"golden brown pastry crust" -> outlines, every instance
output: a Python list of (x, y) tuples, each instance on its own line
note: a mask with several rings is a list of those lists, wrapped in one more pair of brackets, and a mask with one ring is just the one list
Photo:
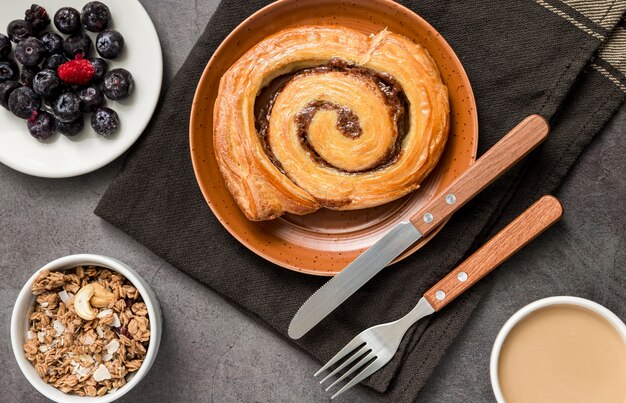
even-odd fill
[[(238, 60), (222, 77), (214, 109), (214, 145), (218, 164), (229, 190), (246, 216), (252, 220), (273, 219), (285, 213), (306, 214), (324, 207), (340, 210), (367, 208), (387, 203), (415, 190), (436, 164), (445, 146), (449, 124), (449, 106), (447, 89), (442, 82), (436, 65), (426, 50), (405, 37), (385, 30), (370, 36), (348, 28), (333, 26), (302, 26), (281, 31), (258, 43)], [(349, 69), (321, 69), (294, 75), (277, 94), (270, 115), (266, 137), (261, 137), (255, 125), (255, 100), (260, 91), (277, 77), (300, 70), (328, 64), (339, 57)], [(397, 110), (377, 78), (361, 72), (379, 73), (400, 87), (407, 102), (406, 118), (394, 114)], [(406, 123), (404, 133), (400, 132), (398, 118)]]

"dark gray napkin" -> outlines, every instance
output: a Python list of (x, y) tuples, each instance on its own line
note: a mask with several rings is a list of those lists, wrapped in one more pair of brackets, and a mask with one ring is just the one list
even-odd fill
[[(526, 115), (538, 112), (552, 121), (552, 134), (541, 148), (462, 209), (428, 245), (404, 261), (378, 275), (302, 339), (294, 342), (320, 361), (326, 361), (362, 329), (403, 316), (415, 304), (421, 295), (464, 257), (543, 194), (554, 192), (581, 152), (624, 100), (625, 79), (616, 62), (618, 46), (610, 36), (625, 9), (622, 1), (579, 7), (580, 1), (512, 0), (501, 2), (434, 0), (401, 2), (429, 21), (450, 43), (462, 61), (472, 83), (478, 106), (480, 134), (479, 154), (485, 151)], [(224, 229), (208, 208), (197, 186), (192, 169), (188, 143), (189, 114), (196, 85), (211, 54), (228, 33), (247, 16), (269, 2), (223, 0), (160, 103), (152, 121), (95, 210), (98, 215), (122, 229), (181, 270), (202, 282), (285, 336), (290, 319), (305, 299), (327, 280), (281, 269), (249, 252)], [(441, 358), (461, 330), (497, 272), (441, 311), (410, 329), (393, 361), (366, 382), (386, 399), (405, 402), (414, 400)]]

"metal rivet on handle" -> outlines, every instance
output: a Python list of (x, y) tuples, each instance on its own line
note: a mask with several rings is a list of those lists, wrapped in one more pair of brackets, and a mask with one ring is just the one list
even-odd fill
[(427, 213), (424, 214), (423, 218), (424, 222), (429, 223), (431, 223), (433, 221), (434, 217), (432, 214), (427, 212)]
[(467, 273), (463, 272), (459, 272), (457, 276), (458, 280), (461, 282), (465, 282), (468, 278), (468, 277)]
[(446, 194), (445, 200), (447, 204), (451, 205), (456, 203), (456, 196), (453, 194), (448, 194), (447, 196)]
[(443, 301), (446, 296), (445, 292), (440, 290), (436, 292), (435, 296), (438, 301)]

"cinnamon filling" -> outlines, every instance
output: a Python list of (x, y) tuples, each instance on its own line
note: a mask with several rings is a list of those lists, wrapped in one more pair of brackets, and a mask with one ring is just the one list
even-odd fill
[(339, 131), (345, 136), (349, 138), (358, 138), (362, 133), (362, 129), (359, 122), (358, 116), (348, 108), (328, 101), (312, 101), (296, 114), (295, 118), (301, 137), (301, 139), (306, 136), (308, 128), (316, 112), (320, 110), (334, 110), (338, 115), (336, 126)]
[(406, 134), (408, 126), (408, 113), (409, 103), (400, 84), (390, 75), (362, 67), (358, 67), (338, 58), (333, 58), (325, 65), (303, 69), (277, 77), (259, 92), (255, 100), (254, 110), (255, 116), (255, 126), (265, 151), (272, 162), (280, 171), (284, 173), (281, 163), (274, 155), (269, 145), (268, 136), (270, 117), (274, 103), (286, 84), (296, 76), (317, 74), (329, 72), (339, 72), (360, 75), (374, 82), (384, 96), (385, 103), (389, 106), (391, 117), (396, 122), (397, 132), (397, 138), (375, 168), (362, 171), (348, 171), (333, 166), (326, 161), (314, 150), (309, 141), (308, 128), (316, 112), (320, 110), (334, 110), (337, 114), (336, 128), (346, 137), (356, 139), (363, 133), (357, 114), (348, 108), (328, 101), (312, 101), (295, 115), (301, 144), (310, 151), (311, 157), (318, 163), (348, 173), (356, 173), (383, 169), (397, 161), (401, 154), (401, 146)]

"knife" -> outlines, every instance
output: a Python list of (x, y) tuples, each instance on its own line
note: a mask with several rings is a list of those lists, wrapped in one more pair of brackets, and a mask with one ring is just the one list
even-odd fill
[(313, 294), (299, 309), (289, 325), (288, 334), (292, 339), (299, 339), (410, 246), (421, 238), (426, 236), (466, 203), (545, 140), (549, 131), (549, 126), (546, 120), (538, 115), (530, 115), (522, 121), (483, 155), (442, 192), (436, 196), (406, 222), (401, 222)]

